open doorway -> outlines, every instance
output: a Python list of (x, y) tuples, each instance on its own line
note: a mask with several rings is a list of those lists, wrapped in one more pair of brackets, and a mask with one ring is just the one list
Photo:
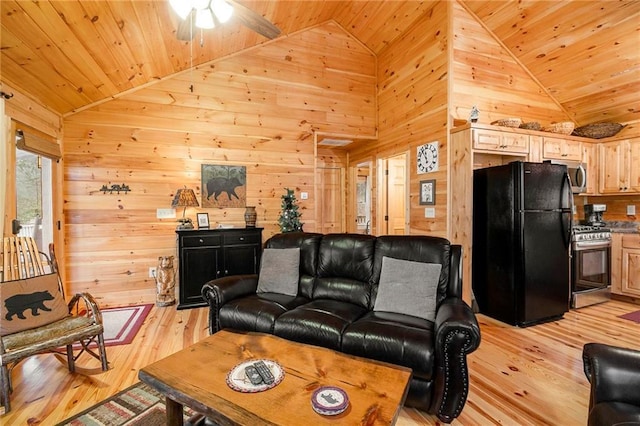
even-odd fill
[(42, 156), (16, 148), (16, 166), (15, 170), (16, 188), (16, 218), (20, 223), (19, 236), (33, 237), (41, 250), (53, 241), (52, 177), (52, 160)]
[(378, 212), (383, 213), (378, 216), (384, 218), (379, 223), (380, 234), (387, 235), (403, 235), (408, 233), (408, 225), (407, 220), (408, 216), (407, 209), (408, 167), (407, 162), (408, 156), (407, 152), (406, 153), (379, 160), (379, 169), (382, 180), (380, 183), (380, 203), (378, 207)]

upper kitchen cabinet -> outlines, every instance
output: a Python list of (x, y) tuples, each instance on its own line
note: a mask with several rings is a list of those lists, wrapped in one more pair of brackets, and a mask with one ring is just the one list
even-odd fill
[(500, 153), (528, 154), (529, 148), (529, 136), (526, 134), (521, 134), (505, 131), (491, 130), (479, 128), (473, 128), (472, 132), (473, 148), (476, 150)]
[(582, 143), (578, 141), (569, 140), (565, 138), (545, 137), (543, 139), (543, 158), (547, 160), (561, 160), (582, 162), (583, 158)]
[(636, 138), (603, 143), (599, 146), (599, 157), (600, 169), (599, 189), (601, 194), (631, 194), (640, 193), (640, 163), (640, 139)]

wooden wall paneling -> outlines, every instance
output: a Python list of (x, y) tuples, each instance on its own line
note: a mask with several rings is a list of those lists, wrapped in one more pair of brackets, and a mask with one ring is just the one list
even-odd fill
[[(409, 230), (409, 234), (447, 235), (447, 169), (448, 165), (447, 106), (447, 63), (448, 53), (447, 49), (448, 17), (446, 3), (432, 3), (424, 12), (423, 17), (419, 19), (391, 44), (382, 50), (378, 58), (379, 89), (378, 94), (379, 122), (379, 141), (364, 149), (354, 152), (356, 158), (374, 154), (377, 159), (405, 152), (409, 152)], [(435, 140), (439, 141), (439, 171), (418, 176), (416, 166), (416, 150), (418, 146)], [(436, 219), (425, 219), (424, 206), (419, 206), (419, 180), (436, 179)]]
[[(175, 190), (185, 185), (195, 190), (201, 202), (201, 164), (244, 165), (247, 169), (247, 205), (255, 205), (258, 214), (257, 225), (265, 228), (264, 239), (280, 231), (277, 222), (285, 188), (295, 189), (306, 231), (316, 231), (317, 219), (314, 208), (319, 198), (315, 185), (317, 167), (346, 167), (346, 151), (315, 150), (313, 133), (319, 129), (344, 134), (375, 136), (375, 60), (359, 43), (348, 43), (343, 30), (333, 24), (313, 29), (313, 37), (336, 37), (342, 47), (334, 51), (331, 43), (316, 45), (305, 41), (303, 32), (260, 47), (247, 54), (230, 57), (124, 95), (65, 118), (65, 209), (68, 258), (67, 268), (72, 289), (91, 289), (104, 304), (112, 305), (126, 299), (122, 294), (130, 292), (132, 299), (151, 301), (156, 297), (153, 279), (148, 278), (148, 267), (155, 266), (159, 255), (172, 255), (175, 251), (175, 219), (156, 219), (156, 208), (169, 208)], [(244, 227), (244, 209), (200, 208), (187, 208), (187, 216), (194, 218), (197, 212), (208, 212), (212, 227), (221, 224)], [(98, 189), (109, 182), (128, 184), (132, 191), (126, 194), (103, 194)], [(300, 191), (309, 192), (309, 200), (300, 200)], [(290, 50), (291, 61), (280, 56)], [(344, 68), (337, 59), (339, 55), (345, 58)], [(318, 58), (328, 58), (331, 68)], [(194, 94), (188, 90), (193, 80)], [(348, 55), (349, 45), (355, 54)]]
[(452, 114), (454, 118), (468, 119), (471, 106), (476, 105), (480, 111), (479, 122), (488, 123), (501, 118), (518, 117), (525, 121), (537, 121), (544, 125), (554, 121), (564, 121), (570, 119), (540, 87), (511, 55), (494, 39), (493, 35), (483, 28), (462, 6), (454, 2), (452, 6), (454, 31), (453, 48), (453, 75)]

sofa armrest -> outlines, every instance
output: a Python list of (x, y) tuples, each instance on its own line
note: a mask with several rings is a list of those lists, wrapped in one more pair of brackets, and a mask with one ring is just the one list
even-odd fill
[(234, 275), (221, 278), (210, 281), (203, 286), (201, 292), (204, 299), (209, 305), (209, 329), (210, 335), (220, 330), (218, 313), (220, 308), (229, 301), (256, 293), (258, 281), (258, 277), (255, 273), (248, 275)]
[(479, 327), (475, 316), (472, 310), (462, 299), (451, 297), (444, 300), (438, 309), (435, 321), (435, 359), (434, 386), (431, 412), (435, 412), (439, 419), (447, 423), (458, 417), (466, 401), (469, 385), (467, 363), (466, 359), (467, 355), (477, 349), (481, 340)]
[(589, 408), (600, 402), (622, 402), (640, 406), (640, 351), (596, 343), (586, 343), (583, 348), (583, 362), (585, 374), (591, 384), (590, 403)]

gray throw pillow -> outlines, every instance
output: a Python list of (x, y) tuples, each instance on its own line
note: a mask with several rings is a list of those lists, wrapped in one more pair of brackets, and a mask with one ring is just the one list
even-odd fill
[(300, 248), (272, 249), (268, 248), (263, 250), (261, 261), (261, 267), (258, 282), (257, 293), (278, 293), (292, 296), (296, 296), (298, 291), (299, 272), (300, 252)]
[(442, 266), (441, 264), (424, 263), (397, 259), (384, 256), (382, 261), (382, 265), (376, 300), (374, 306), (374, 311), (383, 311), (410, 315), (431, 321), (435, 321), (437, 298), (437, 288)]

